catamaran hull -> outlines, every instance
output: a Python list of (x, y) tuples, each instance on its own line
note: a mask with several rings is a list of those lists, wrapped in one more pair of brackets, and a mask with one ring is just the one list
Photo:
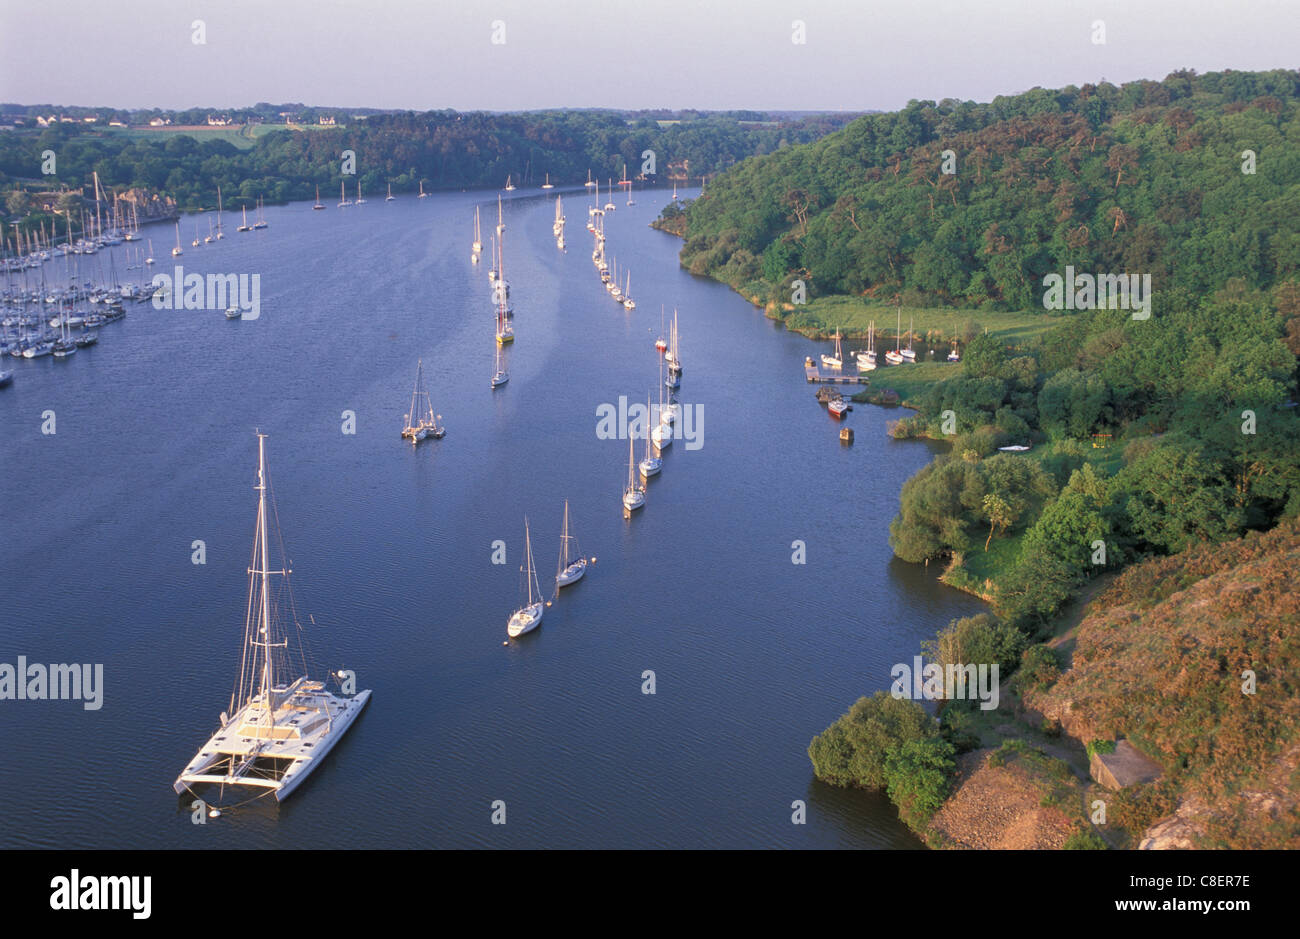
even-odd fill
[[(274, 790), (277, 801), (284, 801), (320, 763), (351, 725), (367, 704), (372, 692), (366, 689), (351, 698), (347, 707), (334, 718), (332, 728), (326, 738), (314, 746), (312, 757), (298, 760), (280, 780), (260, 780), (203, 772), (208, 768), (237, 753), (217, 750), (211, 740), (205, 749), (212, 748), (213, 754), (209, 760), (182, 774), (174, 783), (174, 791), (181, 795), (195, 785), (209, 784), (254, 787)], [(221, 730), (214, 737), (222, 735)]]

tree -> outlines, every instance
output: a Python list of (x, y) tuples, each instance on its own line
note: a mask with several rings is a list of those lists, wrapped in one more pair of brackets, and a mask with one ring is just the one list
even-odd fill
[(991, 524), (984, 548), (986, 553), (996, 528), (1008, 529), (1016, 520), (1019, 514), (1006, 500), (994, 493), (988, 493), (983, 498), (983, 506), (984, 514)]

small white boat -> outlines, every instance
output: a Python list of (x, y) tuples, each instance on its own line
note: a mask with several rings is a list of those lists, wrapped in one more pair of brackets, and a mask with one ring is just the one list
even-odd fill
[(419, 185), (419, 191), (418, 198), (426, 198), (429, 194), (423, 190), (423, 182), (424, 181), (420, 180)]
[(227, 320), (231, 320), (240, 319), (242, 316), (242, 311), (236, 307), (230, 307), (225, 310), (224, 315)]
[[(345, 183), (341, 180), (340, 187), (340, 200), (337, 206), (341, 208), (349, 206), (351, 203), (347, 200), (345, 192)], [(246, 227), (241, 227), (238, 231), (245, 231)], [(246, 212), (245, 214), (245, 223), (246, 221)]]
[(527, 599), (524, 605), (513, 613), (508, 620), (507, 630), (510, 637), (515, 638), (536, 628), (542, 622), (545, 606), (537, 582), (531, 549), (531, 544), (527, 518), (525, 518), (526, 562), (521, 569), (527, 582)]
[(313, 206), (313, 210), (324, 210), (325, 208), (324, 204), (320, 200), (319, 185), (316, 188), (316, 198), (315, 202)]
[(636, 480), (633, 450), (633, 439), (629, 434), (629, 458), (628, 481), (623, 493), (622, 500), (625, 511), (629, 515), (631, 511), (644, 507), (645, 493), (644, 487), (638, 486)]
[(913, 321), (910, 317), (909, 322), (909, 337), (908, 346), (900, 352), (904, 360), (914, 362), (916, 358), (916, 354), (912, 347), (913, 339)]
[(495, 389), (507, 383), (509, 379), (509, 375), (504, 366), (502, 359), (502, 349), (500, 345), (496, 346), (495, 360), (495, 369), (491, 383), (491, 387)]
[(860, 371), (868, 371), (877, 369), (877, 357), (874, 347), (874, 320), (869, 325), (869, 340), (867, 350), (856, 352), (855, 357)]
[(557, 589), (575, 583), (583, 577), (587, 569), (587, 560), (577, 548), (577, 537), (570, 534), (569, 515), (569, 507), (567, 499), (565, 504), (560, 553), (557, 569), (556, 582)]
[(549, 183), (549, 173), (547, 173), (545, 177), (545, 181), (541, 188), (547, 190), (554, 188), (552, 184)]
[(835, 350), (833, 355), (825, 354), (821, 354), (820, 358), (823, 365), (836, 370), (842, 369), (843, 365), (843, 358), (841, 346), (841, 335), (838, 328), (834, 336), (835, 344)]
[(650, 402), (648, 397), (647, 404), (647, 428), (645, 457), (638, 465), (639, 471), (642, 478), (648, 478), (659, 473), (662, 468), (662, 459), (653, 455), (651, 451), (652, 437), (649, 426)]
[(505, 185), (505, 191), (513, 191), (517, 188), (513, 185), (512, 180), (509, 174)]
[(176, 235), (177, 241), (176, 246), (171, 250), (172, 256), (179, 256), (183, 255), (183, 251), (180, 240), (179, 231), (179, 221), (176, 224)]
[(391, 181), (387, 185), (387, 191), (386, 202), (395, 201), (395, 197), (392, 195), (391, 188)]
[(828, 402), (828, 410), (831, 415), (837, 419), (842, 419), (847, 411), (849, 406), (847, 402), (841, 397), (837, 397)]
[(957, 348), (957, 341), (954, 339), (952, 348), (947, 355), (947, 360), (954, 363), (960, 361), (960, 355)]

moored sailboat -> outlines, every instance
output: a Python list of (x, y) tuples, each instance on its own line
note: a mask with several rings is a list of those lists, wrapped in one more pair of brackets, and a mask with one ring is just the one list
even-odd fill
[(531, 548), (531, 542), (527, 518), (525, 518), (525, 564), (521, 569), (527, 583), (527, 598), (525, 603), (509, 617), (507, 627), (508, 635), (513, 639), (536, 628), (541, 623), (545, 607), (537, 581)]
[[(264, 445), (266, 435), (259, 433), (258, 506), (253, 562), (249, 569), (249, 592), (241, 669), (228, 711), (222, 713), (220, 727), (180, 774), (173, 787), (178, 795), (199, 784), (255, 787), (275, 794), (276, 800), (283, 800), (301, 784), (350, 727), (370, 699), (369, 689), (352, 695), (336, 695), (326, 690), (325, 682), (309, 680), (303, 655), (291, 660), (286, 619), (273, 610), (270, 576), (288, 577), (287, 562), (277, 571), (270, 570), (268, 527), (273, 514), (268, 508)], [(302, 663), (302, 675), (289, 677), (295, 662)], [(301, 648), (301, 629), (291, 611), (292, 624), (298, 629)]]
[(557, 569), (556, 581), (557, 593), (558, 588), (572, 584), (581, 579), (587, 570), (588, 561), (577, 548), (577, 538), (570, 533), (569, 512), (569, 504), (566, 499), (565, 504), (560, 553)]
[(422, 360), (418, 360), (416, 381), (414, 388), (410, 411), (405, 417), (406, 424), (402, 431), (402, 437), (411, 440), (413, 444), (428, 438), (439, 439), (445, 435), (445, 429), (438, 424), (438, 416), (434, 414), (430, 397), (423, 384), (422, 371)]

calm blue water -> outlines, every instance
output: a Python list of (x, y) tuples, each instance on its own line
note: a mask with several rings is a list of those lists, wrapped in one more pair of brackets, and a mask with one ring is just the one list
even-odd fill
[[(883, 795), (832, 789), (813, 780), (806, 745), (859, 696), (888, 686), (891, 663), (910, 660), (922, 639), (980, 604), (891, 557), (886, 534), (903, 480), (932, 457), (928, 444), (889, 441), (886, 411), (859, 405), (848, 418), (858, 442), (847, 448), (802, 376), (803, 356), (823, 349), (774, 325), (727, 288), (679, 269), (677, 240), (647, 227), (669, 196), (650, 192), (607, 217), (608, 253), (630, 269), (638, 309), (628, 314), (609, 299), (591, 265), (585, 191), (565, 192), (569, 253), (559, 253), (550, 234), (554, 193), (517, 192), (506, 202), (507, 266), (516, 314), (509, 385), (492, 392), (493, 328), (486, 266), (469, 264), (473, 206), (483, 204), (485, 238), (495, 223), (495, 193), (457, 193), (313, 213), (308, 203), (267, 209), (268, 230), (239, 235), (192, 250), (192, 218), (182, 221), (186, 271), (261, 274), (261, 319), (228, 323), (218, 311), (162, 312), (140, 304), (69, 361), (5, 359), (17, 380), (0, 394), (0, 490), (6, 510), (0, 549), (0, 661), (104, 663), (104, 708), (88, 713), (76, 702), (0, 702), (0, 845), (7, 847), (916, 847)], [(255, 510), (256, 427), (268, 433), (268, 462), (300, 612), (322, 666), (353, 669), (374, 698), (358, 723), (286, 804), (264, 799), (198, 827), (170, 784), (215, 727), (237, 674)], [(620, 515), (627, 443), (596, 438), (597, 406), (656, 393), (660, 304), (680, 310), (683, 404), (702, 408), (703, 448), (670, 447), (643, 509), (629, 523)], [(547, 612), (541, 630), (504, 647), (506, 619), (518, 605), (524, 514), (529, 516), (543, 589), (554, 573), (564, 499), (585, 553), (599, 562)], [(415, 449), (398, 438), (419, 357), (448, 436)], [(150, 230), (160, 270), (170, 270), (171, 227)], [(808, 802), (808, 824), (790, 824), (793, 800)], [(506, 801), (507, 825), (491, 825), (491, 802)], [(490, 563), (495, 539), (508, 543), (508, 565)], [(807, 565), (791, 564), (793, 540), (807, 543)], [(206, 542), (207, 565), (191, 564), (193, 540)], [(342, 411), (356, 412), (356, 435), (342, 434)], [(640, 693), (645, 669), (655, 671), (657, 694)], [(41, 434), (44, 411), (56, 412), (57, 433)]]

